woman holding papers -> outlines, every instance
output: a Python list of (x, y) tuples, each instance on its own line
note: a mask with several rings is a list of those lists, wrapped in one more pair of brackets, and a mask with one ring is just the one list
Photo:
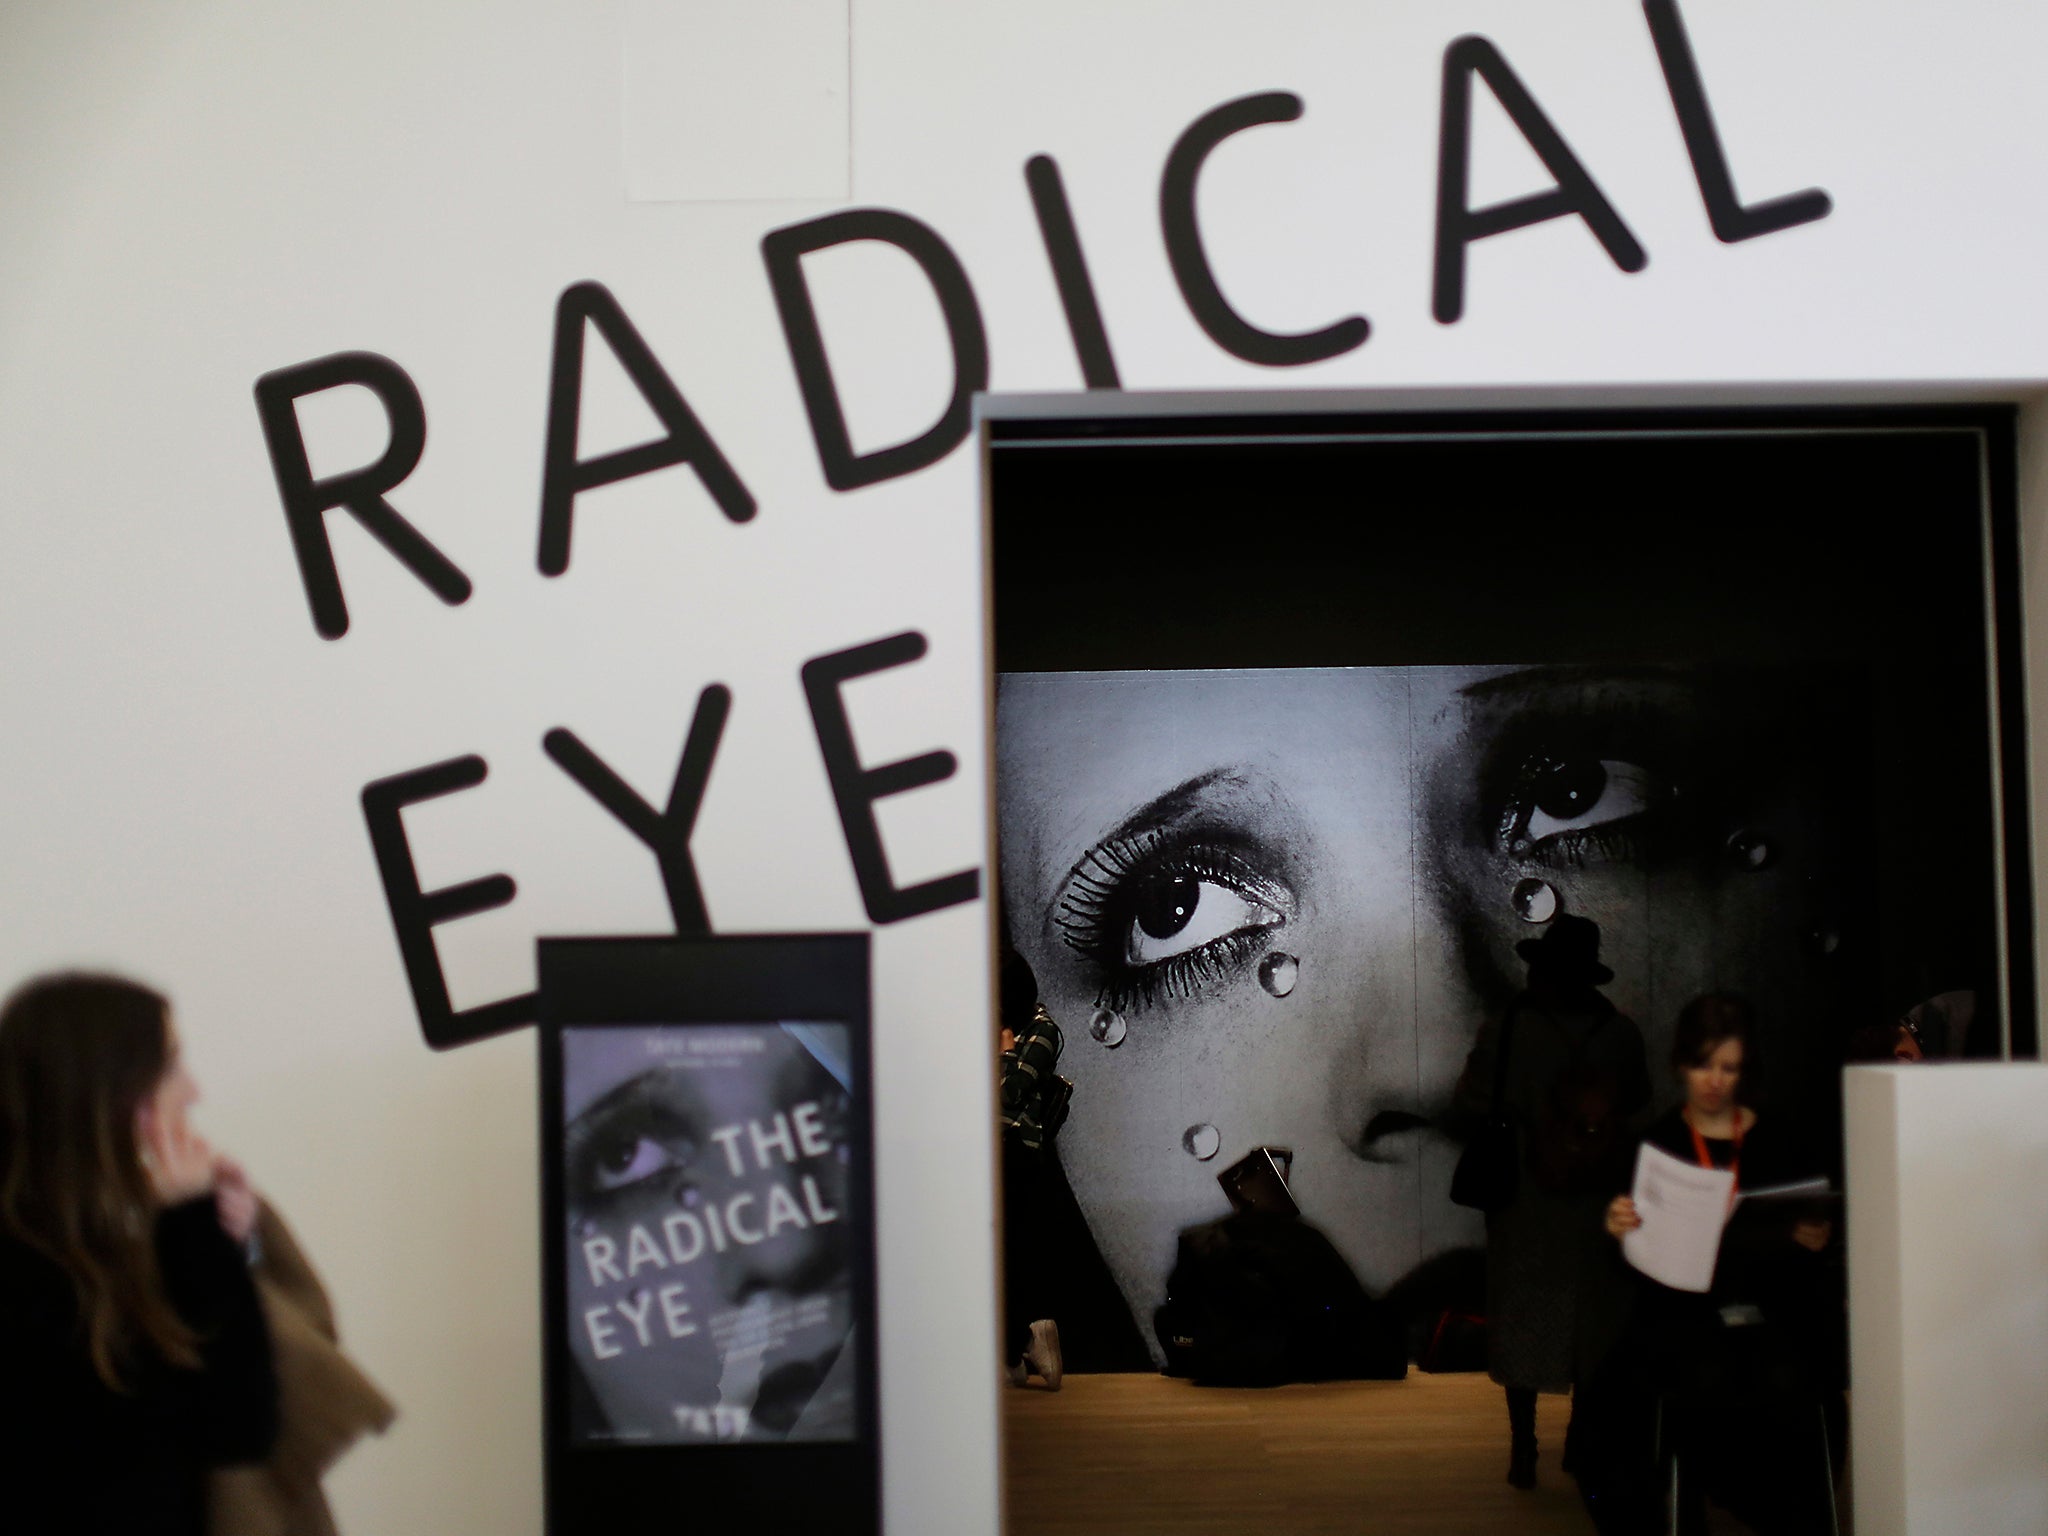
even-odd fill
[[(1758, 1112), (1744, 1101), (1744, 1061), (1753, 1025), (1753, 1013), (1745, 1001), (1727, 994), (1708, 994), (1692, 1001), (1680, 1015), (1671, 1057), (1685, 1089), (1685, 1102), (1655, 1121), (1644, 1135), (1644, 1143), (1684, 1162), (1734, 1173), (1737, 1191), (1794, 1183), (1823, 1164), (1800, 1146), (1802, 1138), (1776, 1123), (1758, 1136)], [(1644, 1225), (1631, 1195), (1617, 1195), (1608, 1208), (1606, 1222), (1610, 1235), (1619, 1239)], [(1810, 1218), (1793, 1222), (1787, 1234), (1794, 1242), (1816, 1254), (1826, 1248), (1832, 1235), (1829, 1221)]]
[(1672, 1055), (1686, 1098), (1645, 1132), (1632, 1191), (1608, 1204), (1605, 1227), (1638, 1271), (1635, 1313), (1624, 1345), (1581, 1413), (1601, 1426), (1599, 1451), (1580, 1455), (1582, 1489), (1602, 1531), (1631, 1531), (1652, 1506), (1657, 1446), (1644, 1443), (1643, 1428), (1662, 1425), (1662, 1449), (1678, 1453), (1682, 1492), (1710, 1495), (1764, 1536), (1828, 1529), (1828, 1486), (1818, 1432), (1828, 1394), (1839, 1403), (1839, 1382), (1829, 1362), (1826, 1253), (1834, 1232), (1825, 1212), (1824, 1185), (1808, 1177), (1826, 1165), (1796, 1120), (1766, 1117), (1746, 1101), (1755, 1076), (1745, 1068), (1755, 1018), (1744, 1000), (1710, 993), (1689, 1003), (1678, 1020)]

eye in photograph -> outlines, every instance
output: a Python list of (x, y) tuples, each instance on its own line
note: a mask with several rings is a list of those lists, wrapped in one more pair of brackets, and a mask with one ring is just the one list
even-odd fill
[(1726, 790), (1727, 764), (1741, 753), (1716, 726), (1716, 696), (1688, 679), (1660, 674), (1532, 668), (1485, 680), (1463, 691), (1471, 709), (1465, 729), (1476, 765), (1463, 780), (1450, 759), (1437, 783), (1437, 805), (1480, 834), (1474, 841), (1502, 858), (1547, 871), (1572, 871), (1621, 864), (1647, 867), (1692, 851), (1690, 834), (1705, 825)]
[(1503, 809), (1502, 841), (1512, 855), (1558, 866), (1581, 867), (1590, 862), (1637, 857), (1643, 852), (1643, 821), (1667, 810), (1677, 791), (1671, 781), (1653, 769), (1636, 762), (1588, 755), (1561, 759), (1538, 755), (1526, 762), (1516, 790)]
[(1055, 901), (1053, 921), (1067, 947), (1086, 960), (1100, 990), (1096, 1005), (1124, 1012), (1142, 1009), (1166, 997), (1185, 998), (1250, 966), (1269, 948), (1273, 934), (1286, 924), (1295, 904), (1291, 893), (1227, 834), (1192, 827), (1112, 838), (1088, 851), (1068, 878)]
[(681, 1164), (676, 1155), (654, 1138), (643, 1135), (629, 1140), (621, 1138), (599, 1149), (593, 1172), (594, 1181), (600, 1192), (625, 1188)]
[(689, 1166), (699, 1151), (694, 1129), (659, 1099), (660, 1085), (644, 1079), (631, 1083), (583, 1113), (567, 1130), (566, 1139), (572, 1190), (586, 1202), (600, 1204), (663, 1175)]

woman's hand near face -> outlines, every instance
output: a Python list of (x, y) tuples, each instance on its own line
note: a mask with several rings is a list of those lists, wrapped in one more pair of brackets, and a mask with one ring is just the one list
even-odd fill
[(1631, 1197), (1624, 1195), (1615, 1197), (1605, 1212), (1605, 1228), (1609, 1236), (1619, 1240), (1628, 1232), (1640, 1227), (1642, 1222)]
[(232, 1158), (222, 1156), (215, 1159), (213, 1187), (220, 1224), (227, 1235), (240, 1245), (246, 1243), (255, 1229), (258, 1217), (258, 1198), (242, 1165)]
[(136, 1116), (141, 1159), (159, 1204), (168, 1207), (202, 1196), (216, 1188), (216, 1157), (207, 1143), (192, 1131), (184, 1116), (163, 1116), (151, 1105), (144, 1105)]

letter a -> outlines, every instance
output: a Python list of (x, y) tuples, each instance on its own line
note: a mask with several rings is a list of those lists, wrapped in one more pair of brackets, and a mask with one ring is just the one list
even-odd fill
[[(1433, 315), (1440, 323), (1454, 323), (1463, 313), (1466, 249), (1473, 241), (1566, 216), (1581, 217), (1617, 266), (1630, 274), (1644, 269), (1648, 257), (1576, 156), (1493, 44), (1483, 37), (1466, 36), (1449, 45), (1444, 58), (1440, 128)], [(1469, 176), (1471, 77), (1482, 76), (1517, 128), (1557, 183), (1552, 189), (1477, 210), (1467, 207)]]
[[(547, 576), (560, 576), (569, 565), (573, 506), (578, 493), (679, 464), (691, 464), (727, 519), (743, 523), (755, 516), (756, 501), (702, 426), (615, 298), (598, 282), (582, 282), (565, 289), (558, 302), (548, 411), (538, 567)], [(668, 433), (659, 439), (585, 460), (577, 457), (586, 324), (595, 325)]]

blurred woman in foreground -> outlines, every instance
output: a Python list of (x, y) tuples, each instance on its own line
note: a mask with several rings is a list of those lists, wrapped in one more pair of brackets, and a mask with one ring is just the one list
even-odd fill
[(0, 1486), (37, 1532), (197, 1536), (205, 1529), (206, 1475), (216, 1465), (262, 1459), (277, 1433), (277, 1393), (268, 1338), (244, 1251), (258, 1205), (242, 1169), (213, 1152), (188, 1123), (197, 1088), (185, 1069), (166, 1000), (146, 987), (111, 977), (60, 974), (31, 981), (0, 1009)]

